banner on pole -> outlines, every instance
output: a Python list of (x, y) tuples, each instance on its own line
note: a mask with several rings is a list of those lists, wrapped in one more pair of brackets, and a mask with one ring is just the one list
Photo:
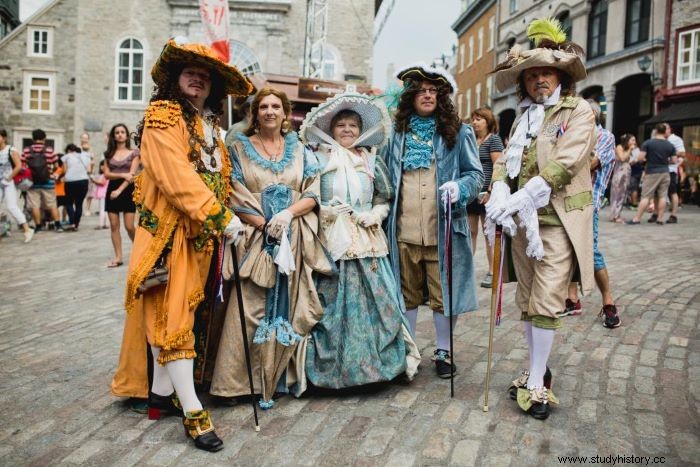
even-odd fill
[(204, 28), (205, 37), (214, 51), (217, 52), (222, 60), (228, 63), (230, 58), (229, 53), (229, 11), (228, 0), (199, 0), (199, 8), (200, 14)]

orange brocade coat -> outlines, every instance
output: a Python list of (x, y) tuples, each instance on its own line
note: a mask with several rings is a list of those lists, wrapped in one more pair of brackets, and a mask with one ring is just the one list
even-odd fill
[[(204, 164), (213, 157), (204, 153), (198, 143), (193, 153), (189, 143), (190, 135), (179, 104), (168, 101), (155, 101), (146, 109), (141, 146), (141, 161), (145, 170), (137, 177), (134, 197), (139, 213), (139, 221), (131, 254), (126, 289), (126, 309), (128, 314), (119, 366), (112, 385), (113, 392), (120, 393), (114, 384), (131, 378), (146, 378), (145, 347), (143, 354), (144, 366), (138, 368), (122, 363), (127, 360), (140, 360), (142, 356), (124, 355), (142, 342), (144, 329), (149, 344), (161, 348), (158, 362), (162, 364), (178, 359), (195, 357), (193, 327), (195, 310), (204, 297), (204, 288), (216, 242), (221, 239), (224, 229), (234, 214), (224, 205), (232, 192), (230, 180), (230, 162), (225, 147), (215, 130), (218, 148), (216, 164)], [(168, 284), (147, 290), (142, 296), (137, 294), (138, 287), (167, 248), (166, 263), (169, 271)], [(204, 129), (201, 117), (196, 117), (195, 128), (200, 140), (204, 140)], [(129, 322), (139, 335), (131, 335)], [(135, 371), (143, 372), (143, 376), (128, 374)], [(126, 343), (128, 339), (136, 339), (133, 346)]]

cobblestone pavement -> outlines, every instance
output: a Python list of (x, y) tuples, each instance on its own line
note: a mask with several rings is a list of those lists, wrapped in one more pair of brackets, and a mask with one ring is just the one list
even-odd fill
[[(418, 342), (424, 356), (420, 374), (412, 384), (391, 384), (370, 393), (281, 398), (274, 409), (261, 415), (262, 432), (254, 433), (250, 405), (213, 409), (213, 416), (226, 448), (215, 455), (198, 451), (186, 440), (180, 422), (174, 417), (155, 422), (129, 411), (124, 403), (110, 394), (108, 386), (117, 361), (124, 314), (122, 306), (126, 268), (106, 269), (112, 251), (108, 231), (94, 231), (95, 217), (86, 218), (80, 233), (39, 233), (29, 245), (22, 245), (19, 231), (0, 241), (2, 279), (0, 307), (0, 403), (4, 409), (0, 429), (0, 465), (86, 464), (91, 465), (170, 465), (203, 463), (225, 465), (527, 465), (531, 464), (560, 465), (557, 456), (658, 456), (664, 456), (665, 465), (687, 465), (700, 462), (700, 336), (697, 325), (700, 308), (700, 277), (699, 208), (687, 207), (681, 211), (678, 225), (623, 226), (601, 221), (601, 246), (606, 257), (623, 324), (617, 331), (603, 328), (597, 315), (601, 303), (597, 292), (583, 299), (584, 315), (565, 318), (565, 326), (557, 334), (550, 364), (554, 372), (554, 388), (562, 401), (545, 423), (524, 415), (504, 391), (527, 359), (526, 345), (513, 306), (514, 285), (505, 286), (504, 321), (496, 331), (489, 412), (481, 411), (487, 349), (489, 292), (479, 288), (481, 310), (460, 319), (455, 336), (456, 361), (460, 370), (455, 382), (455, 399), (449, 399), (449, 382), (436, 378), (430, 360), (433, 349), (433, 324), (427, 309), (419, 314)], [(477, 258), (479, 281), (485, 270), (484, 247), (480, 237)]]

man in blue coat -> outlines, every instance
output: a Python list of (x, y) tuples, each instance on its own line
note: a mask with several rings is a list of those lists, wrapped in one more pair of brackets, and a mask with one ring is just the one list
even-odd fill
[[(400, 289), (411, 331), (415, 335), (418, 306), (423, 304), (427, 293), (434, 320), (437, 338), (434, 359), (438, 376), (447, 379), (457, 371), (449, 351), (450, 315), (454, 326), (458, 314), (478, 309), (472, 253), (466, 218), (466, 205), (476, 197), (483, 183), (484, 178), (472, 129), (461, 123), (450, 97), (457, 89), (453, 79), (444, 69), (418, 64), (402, 70), (397, 77), (405, 83), (395, 117), (394, 130), (384, 154), (397, 195), (393, 201), (387, 223), (387, 230), (392, 268)], [(452, 209), (451, 245), (453, 250), (452, 275), (452, 309), (445, 309), (449, 299), (447, 276), (444, 199), (449, 199)]]

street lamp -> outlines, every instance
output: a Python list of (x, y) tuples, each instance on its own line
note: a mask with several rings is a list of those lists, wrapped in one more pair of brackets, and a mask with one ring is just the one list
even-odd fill
[(650, 67), (652, 63), (652, 59), (647, 55), (644, 56), (640, 58), (639, 58), (637, 62), (638, 66), (642, 72), (646, 72)]

